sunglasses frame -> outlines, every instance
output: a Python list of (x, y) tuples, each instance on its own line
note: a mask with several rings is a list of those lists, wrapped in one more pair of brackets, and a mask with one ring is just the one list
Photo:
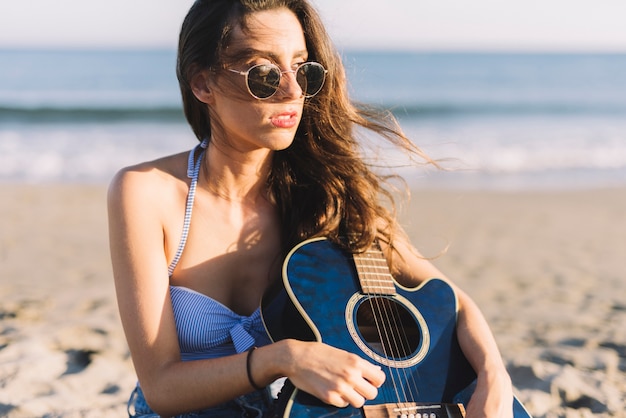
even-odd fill
[[(227, 70), (245, 77), (245, 81), (246, 87), (250, 95), (259, 100), (265, 100), (274, 96), (279, 89), (283, 74), (291, 73), (296, 74), (304, 65), (312, 65), (320, 67), (323, 71), (323, 78), (319, 89), (315, 93), (307, 95), (305, 91), (302, 91), (304, 98), (309, 98), (318, 94), (324, 86), (326, 77), (328, 70), (320, 63), (313, 61), (308, 61), (298, 65), (295, 69), (283, 71), (278, 65), (271, 63), (254, 65), (244, 71), (227, 68)], [(261, 66), (268, 66), (276, 69), (279, 73), (278, 85), (275, 88), (273, 93), (266, 97), (260, 97), (254, 94), (250, 88), (249, 75), (250, 71)]]

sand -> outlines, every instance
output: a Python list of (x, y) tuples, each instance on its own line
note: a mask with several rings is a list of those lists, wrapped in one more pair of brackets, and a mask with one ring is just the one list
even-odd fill
[[(543, 192), (414, 191), (411, 205), (406, 208), (402, 217), (412, 238), (426, 256), (437, 256), (435, 263), (475, 299), (491, 325), (512, 376), (517, 395), (535, 417), (626, 417), (626, 189)], [(2, 184), (0, 194), (0, 417), (125, 417), (125, 402), (136, 380), (118, 318), (109, 262), (104, 185), (38, 185)], [(446, 254), (438, 254), (448, 245)]]

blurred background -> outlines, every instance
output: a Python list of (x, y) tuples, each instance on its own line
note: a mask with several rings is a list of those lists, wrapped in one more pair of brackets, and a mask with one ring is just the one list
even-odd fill
[[(360, 101), (392, 108), (409, 136), (433, 158), (452, 158), (446, 165), (453, 173), (406, 172), (413, 185), (496, 189), (596, 187), (626, 184), (626, 27), (623, 23), (626, 5), (622, 0), (565, 0), (510, 2), (478, 0), (472, 2), (395, 0), (387, 3), (351, 0), (314, 0), (346, 62), (353, 97)], [(65, 0), (52, 3), (44, 0), (18, 1), (2, 0), (0, 7), (0, 180), (11, 182), (107, 182), (119, 167), (192, 147), (196, 143), (183, 118), (174, 67), (177, 33), (191, 0), (114, 0), (104, 3)]]

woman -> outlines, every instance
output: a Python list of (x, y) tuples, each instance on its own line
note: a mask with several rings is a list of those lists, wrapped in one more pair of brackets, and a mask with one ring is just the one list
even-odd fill
[[(120, 170), (109, 189), (110, 242), (117, 295), (121, 317), (139, 382), (129, 402), (129, 412), (135, 416), (263, 416), (272, 406), (266, 386), (284, 376), (299, 388), (332, 405), (361, 407), (366, 400), (375, 398), (385, 376), (379, 367), (355, 355), (320, 343), (288, 339), (270, 344), (259, 315), (259, 300), (270, 284), (280, 278), (281, 263), (289, 249), (306, 238), (323, 235), (355, 252), (369, 247), (375, 239), (383, 243), (398, 282), (413, 287), (429, 277), (443, 275), (411, 247), (388, 210), (378, 200), (382, 182), (359, 157), (355, 126), (370, 128), (410, 152), (420, 153), (394, 126), (392, 118), (355, 108), (348, 100), (342, 63), (332, 47), (319, 17), (306, 0), (197, 0), (188, 13), (181, 30), (177, 68), (186, 117), (201, 144), (190, 153), (182, 153)], [(468, 408), (468, 418), (511, 416), (512, 387), (492, 335), (474, 303), (457, 288), (460, 307), (458, 333), (460, 345), (478, 374), (477, 387)]]

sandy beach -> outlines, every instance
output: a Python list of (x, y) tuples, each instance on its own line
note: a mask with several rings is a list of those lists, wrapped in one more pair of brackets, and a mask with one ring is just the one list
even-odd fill
[[(535, 417), (626, 417), (626, 208), (626, 190), (622, 189), (595, 190), (494, 192), (414, 190), (411, 203), (401, 216), (416, 246), (474, 298), (485, 314), (495, 334), (512, 377), (518, 397)], [(118, 317), (109, 261), (105, 201), (106, 188), (101, 185), (38, 185), (2, 184), (0, 194), (0, 417), (125, 417), (125, 402), (136, 380)]]

